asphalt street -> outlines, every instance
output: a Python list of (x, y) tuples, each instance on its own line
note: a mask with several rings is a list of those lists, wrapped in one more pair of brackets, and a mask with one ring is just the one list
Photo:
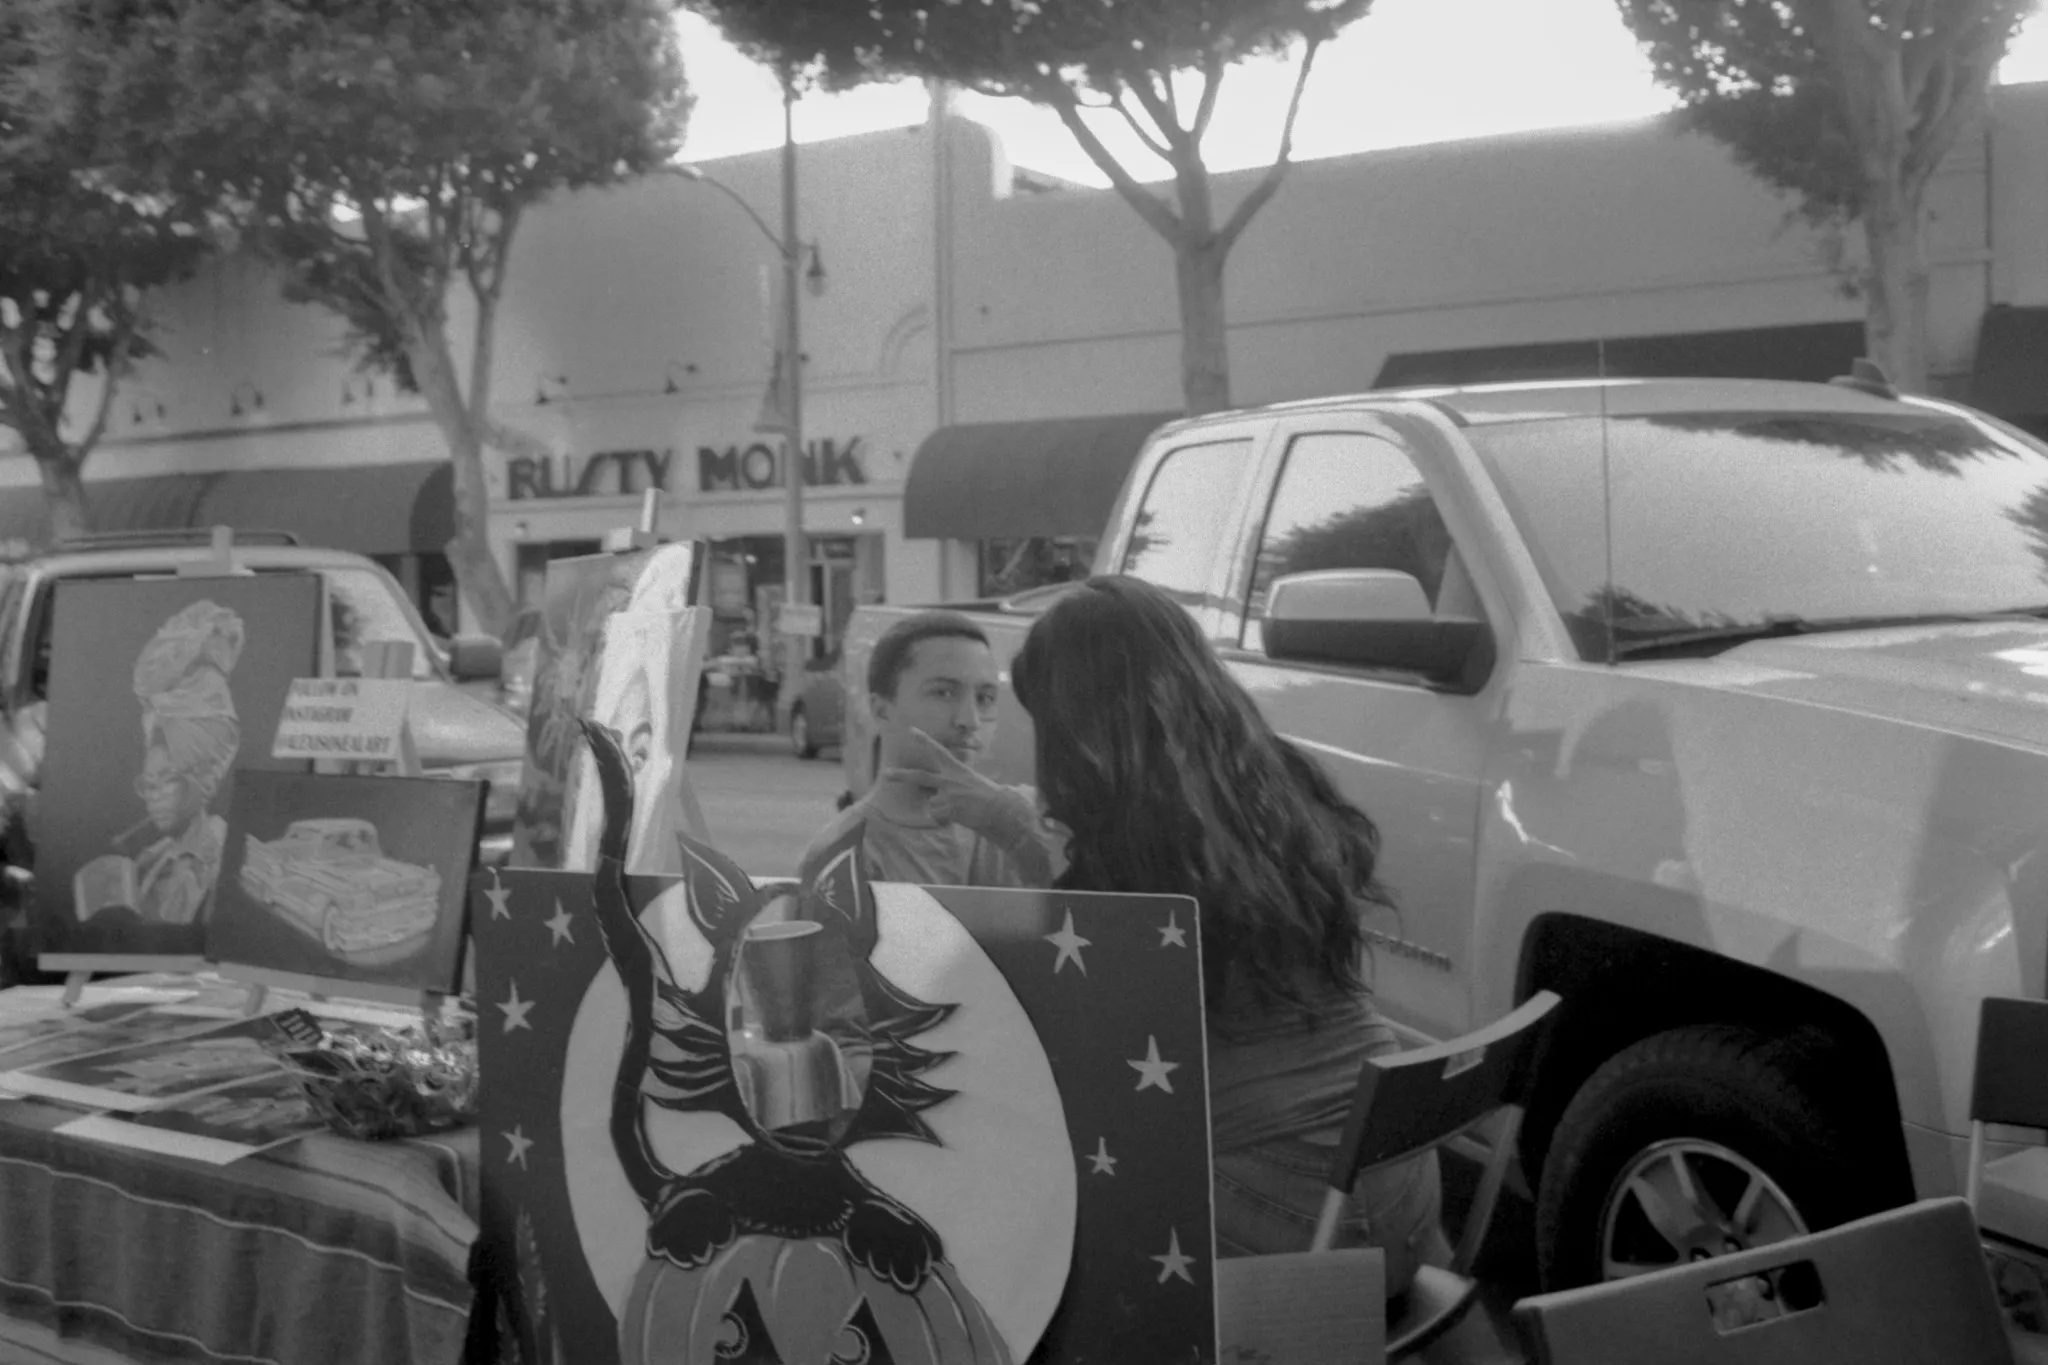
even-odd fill
[(837, 748), (826, 750), (815, 760), (799, 760), (781, 735), (704, 733), (696, 737), (685, 770), (706, 816), (714, 844), (755, 878), (794, 876), (804, 847), (835, 813), (835, 801), (845, 786)]

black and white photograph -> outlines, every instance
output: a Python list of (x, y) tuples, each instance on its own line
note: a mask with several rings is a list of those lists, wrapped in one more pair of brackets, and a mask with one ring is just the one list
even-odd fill
[[(167, 1017), (93, 1015), (95, 979), (160, 973), (252, 1015), (334, 1001), (398, 1011), (426, 1045), (356, 1079), (331, 1132), (232, 1161), (92, 1139), (54, 1092), (0, 1098), (0, 1361), (320, 1361), (343, 1365), (873, 1365), (1662, 1365), (1679, 1360), (2048, 1365), (2048, 602), (2048, 0), (108, 0), (0, 0), (0, 1064), (59, 1073)], [(306, 709), (292, 773), (268, 760), (284, 679), (304, 676)], [(185, 1125), (268, 1123), (273, 1099), (237, 1092)], [(1042, 1051), (1044, 1087), (1001, 1070)]]
[(368, 983), (414, 991), (453, 993), (458, 989), (468, 879), (477, 845), (483, 795), (480, 784), (435, 778), (257, 772), (239, 777), (229, 808), (223, 871), (207, 933), (207, 956), (229, 968), (253, 967), (341, 983)]

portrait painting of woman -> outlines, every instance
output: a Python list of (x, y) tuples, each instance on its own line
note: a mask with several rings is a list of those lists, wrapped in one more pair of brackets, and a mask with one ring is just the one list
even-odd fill
[(270, 758), (271, 741), (292, 679), (317, 675), (320, 581), (312, 573), (68, 582), (58, 586), (53, 624), (48, 746), (36, 816), (38, 861), (32, 921), (39, 952), (194, 957), (203, 950), (206, 919), (225, 851), (227, 790), (238, 767), (302, 768), (304, 763)]

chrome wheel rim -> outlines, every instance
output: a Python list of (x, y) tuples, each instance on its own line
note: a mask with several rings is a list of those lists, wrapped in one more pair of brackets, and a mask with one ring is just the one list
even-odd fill
[(1810, 1231), (1793, 1202), (1765, 1171), (1732, 1149), (1699, 1139), (1675, 1139), (1654, 1144), (1638, 1154), (1618, 1177), (1603, 1206), (1600, 1222), (1601, 1279), (1621, 1279), (1786, 1240)]

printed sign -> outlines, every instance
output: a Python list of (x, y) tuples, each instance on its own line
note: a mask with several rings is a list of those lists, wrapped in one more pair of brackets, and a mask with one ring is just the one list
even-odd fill
[(342, 678), (303, 678), (292, 681), (280, 718), (272, 750), (272, 758), (297, 758), (396, 761), (412, 688), (405, 680)]
[(783, 603), (778, 610), (776, 628), (780, 634), (799, 637), (816, 637), (822, 633), (822, 608), (816, 605)]
[(689, 840), (683, 879), (524, 870), (480, 873), (476, 886), (484, 1184), (483, 1236), (521, 1359), (553, 1365), (657, 1365), (676, 1360), (982, 1362), (1184, 1362), (1216, 1359), (1206, 1074), (1197, 906), (1182, 898), (866, 885), (850, 842), (829, 852), (809, 886), (754, 885), (717, 852)]

